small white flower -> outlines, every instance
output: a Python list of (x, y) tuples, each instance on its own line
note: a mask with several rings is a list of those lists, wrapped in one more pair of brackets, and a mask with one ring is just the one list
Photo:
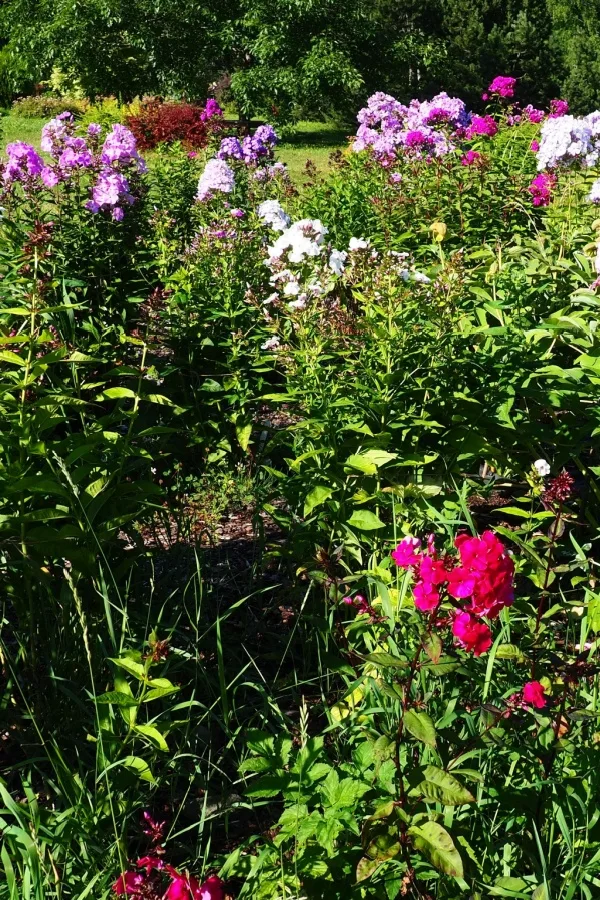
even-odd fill
[(261, 345), (261, 349), (266, 350), (274, 350), (279, 348), (280, 344), (280, 340), (278, 336), (273, 336), (266, 341)]
[(291, 309), (304, 309), (306, 306), (306, 298), (301, 297), (296, 300), (289, 303), (288, 306)]
[(283, 293), (287, 296), (297, 296), (300, 291), (300, 287), (297, 281), (290, 281), (284, 286)]
[(421, 272), (415, 271), (413, 274), (413, 280), (418, 283), (427, 284), (431, 282), (430, 278)]
[(329, 267), (334, 274), (340, 276), (342, 275), (345, 267), (345, 262), (347, 258), (347, 253), (344, 251), (340, 251), (336, 249), (332, 249), (329, 259)]
[(363, 249), (367, 249), (369, 246), (369, 241), (363, 238), (352, 237), (349, 242), (349, 249), (351, 252)]
[(533, 467), (537, 472), (540, 477), (544, 477), (550, 474), (550, 466), (546, 460), (542, 459), (538, 459), (533, 463)]
[(290, 218), (277, 200), (267, 200), (259, 205), (257, 212), (258, 216), (265, 224), (270, 226), (273, 230), (284, 232), (289, 226), (291, 221)]
[(268, 296), (263, 302), (264, 305), (270, 304), (278, 300), (279, 296), (277, 292), (274, 292)]

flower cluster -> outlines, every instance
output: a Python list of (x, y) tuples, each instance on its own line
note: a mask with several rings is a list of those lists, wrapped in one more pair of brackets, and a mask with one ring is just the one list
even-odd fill
[[(133, 900), (224, 900), (223, 882), (216, 876), (211, 876), (201, 884), (195, 877), (185, 873), (181, 873), (172, 866), (163, 862), (159, 856), (146, 856), (137, 860), (136, 867), (123, 873), (111, 887), (115, 895), (129, 897)], [(168, 876), (169, 882), (165, 892), (162, 875)]]
[(229, 137), (222, 140), (217, 156), (221, 160), (235, 160), (242, 161), (248, 165), (258, 165), (259, 161), (271, 159), (273, 155), (273, 151), (278, 139), (272, 125), (265, 124), (257, 128), (253, 135), (248, 135), (241, 141), (236, 137)]
[(216, 193), (230, 193), (234, 190), (235, 180), (234, 172), (230, 167), (223, 159), (213, 158), (208, 161), (198, 183), (197, 198), (201, 201), (205, 201), (209, 199)]
[(498, 127), (497, 123), (493, 117), (489, 115), (484, 116), (472, 115), (470, 124), (465, 132), (466, 139), (473, 139), (479, 137), (494, 137), (498, 131)]
[(531, 196), (533, 205), (537, 207), (544, 207), (549, 205), (551, 198), (551, 193), (556, 183), (556, 176), (549, 173), (539, 173), (531, 182), (527, 189)]
[[(144, 812), (144, 832), (151, 840), (152, 848), (149, 854), (138, 859), (134, 868), (126, 871), (120, 875), (112, 887), (112, 891), (118, 896), (130, 897), (134, 900), (224, 900), (223, 882), (216, 876), (211, 876), (202, 883), (187, 873), (181, 873), (163, 860), (165, 851), (161, 845), (164, 835), (165, 822), (156, 822), (148, 812)], [(165, 875), (168, 881), (165, 891)]]
[(130, 185), (130, 173), (141, 174), (146, 172), (146, 166), (137, 149), (136, 140), (131, 131), (123, 125), (115, 124), (101, 147), (99, 139), (102, 130), (101, 126), (93, 123), (88, 126), (86, 137), (77, 136), (74, 115), (65, 111), (42, 128), (41, 148), (53, 158), (46, 164), (32, 146), (19, 142), (7, 145), (7, 160), (2, 167), (2, 179), (7, 190), (18, 181), (29, 191), (52, 189), (68, 184), (75, 176), (80, 176), (87, 172), (91, 177), (89, 182), (90, 194), (84, 206), (94, 213), (101, 211), (110, 212), (114, 220), (121, 221), (124, 216), (124, 207), (136, 201)]
[(290, 226), (291, 222), (289, 215), (285, 212), (278, 200), (267, 200), (259, 205), (257, 212), (259, 219), (274, 230), (283, 232)]
[(512, 604), (514, 597), (513, 587), (514, 565), (501, 541), (489, 530), (480, 537), (470, 537), (465, 534), (458, 535), (455, 542), (459, 557), (437, 553), (432, 535), (428, 540), (426, 549), (422, 552), (420, 539), (406, 537), (391, 554), (394, 561), (399, 567), (413, 572), (415, 579), (413, 590), (415, 605), (422, 612), (433, 612), (440, 605), (442, 589), (452, 601), (468, 600), (467, 604), (452, 603), (455, 607), (451, 618), (453, 635), (462, 647), (478, 656), (491, 646), (491, 632), (488, 625), (481, 621), (483, 617), (490, 619), (497, 617), (501, 609)]
[(427, 156), (442, 156), (455, 148), (449, 137), (455, 131), (468, 125), (470, 117), (463, 101), (458, 98), (449, 97), (445, 92), (439, 94), (430, 101), (413, 100), (408, 106), (403, 105), (390, 95), (380, 92), (371, 96), (357, 117), (359, 125), (353, 147), (354, 151), (359, 152), (368, 148), (383, 165), (391, 165), (400, 153), (407, 152), (412, 155)]
[(588, 167), (594, 166), (600, 158), (600, 111), (596, 111), (584, 117), (576, 117), (569, 115), (555, 116), (551, 115), (542, 127), (540, 146), (538, 153), (538, 170), (562, 168), (577, 165)]
[(511, 99), (514, 95), (516, 83), (516, 78), (508, 76), (496, 76), (489, 86), (487, 92), (482, 95), (482, 99), (487, 100), (491, 96), (495, 96), (504, 99)]

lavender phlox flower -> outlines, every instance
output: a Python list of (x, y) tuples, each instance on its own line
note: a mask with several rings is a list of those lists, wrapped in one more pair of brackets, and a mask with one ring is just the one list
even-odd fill
[(291, 222), (290, 218), (281, 205), (278, 200), (267, 200), (259, 205), (257, 212), (259, 219), (265, 224), (270, 226), (273, 230), (283, 232), (288, 228)]
[(147, 170), (145, 162), (138, 153), (135, 136), (128, 128), (120, 124), (114, 124), (103, 144), (101, 156), (102, 163), (107, 166), (119, 165), (126, 166), (135, 163), (139, 172), (143, 172)]
[(239, 219), (244, 218), (246, 214), (244, 210), (240, 208), (235, 208), (231, 210), (230, 215), (235, 218)]
[(87, 128), (87, 132), (90, 137), (97, 137), (101, 134), (102, 130), (102, 125), (95, 123), (90, 123)]
[(567, 167), (575, 163), (579, 163), (589, 167), (596, 163), (600, 147), (600, 115), (597, 111), (581, 119), (567, 114), (558, 118), (549, 118), (542, 127), (540, 145), (538, 153), (538, 170), (552, 169), (560, 167)]
[(41, 149), (46, 152), (56, 157), (61, 151), (67, 138), (72, 134), (75, 126), (75, 121), (73, 115), (69, 112), (63, 112), (43, 126), (41, 138)]
[(214, 193), (230, 193), (234, 190), (235, 180), (234, 172), (223, 159), (213, 158), (208, 161), (204, 170), (199, 180), (197, 195), (198, 200), (204, 201), (211, 197)]
[(262, 143), (273, 147), (278, 141), (278, 137), (273, 127), (269, 124), (265, 124), (258, 127), (254, 133), (254, 138)]
[(600, 203), (600, 179), (597, 179), (592, 185), (587, 199), (591, 202), (596, 204)]
[(14, 142), (8, 144), (6, 148), (7, 160), (4, 169), (3, 178), (6, 183), (11, 183), (17, 181), (25, 181), (30, 178), (40, 175), (44, 167), (44, 161), (37, 153), (34, 147), (24, 142)]
[(51, 189), (57, 186), (60, 180), (59, 174), (56, 169), (50, 166), (44, 166), (40, 174), (43, 183), (47, 188)]
[[(101, 210), (109, 210), (113, 212), (116, 207), (120, 207), (124, 204), (132, 205), (136, 200), (130, 192), (129, 182), (123, 173), (110, 169), (106, 169), (100, 172), (92, 191), (92, 197), (86, 204), (86, 208), (95, 213)], [(119, 220), (119, 213), (113, 217)]]

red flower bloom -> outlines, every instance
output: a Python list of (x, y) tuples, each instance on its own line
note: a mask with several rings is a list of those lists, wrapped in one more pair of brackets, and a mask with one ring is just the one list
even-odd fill
[(503, 607), (511, 605), (514, 599), (513, 585), (514, 565), (501, 541), (490, 531), (485, 531), (481, 537), (470, 537), (465, 534), (459, 534), (454, 542), (459, 551), (461, 565), (449, 573), (448, 593), (458, 599), (472, 597), (468, 610), (477, 616), (495, 618)]
[(477, 657), (488, 650), (492, 644), (491, 632), (488, 626), (481, 622), (478, 622), (470, 613), (462, 611), (456, 614), (453, 620), (452, 631), (459, 644), (466, 650), (473, 653)]
[(160, 870), (160, 869), (164, 868), (164, 862), (159, 857), (148, 855), (137, 860), (136, 864), (137, 868), (146, 869), (147, 874), (156, 869)]
[(194, 900), (224, 900), (224, 894), (223, 883), (218, 876), (213, 875), (200, 885), (196, 894), (194, 894)]
[(538, 681), (532, 681), (526, 683), (523, 688), (523, 699), (525, 703), (529, 704), (538, 709), (543, 709), (547, 703), (544, 686)]
[(121, 875), (112, 886), (112, 890), (117, 896), (130, 895), (139, 895), (140, 890), (143, 886), (145, 881), (145, 876), (141, 873), (131, 871), (127, 871)]

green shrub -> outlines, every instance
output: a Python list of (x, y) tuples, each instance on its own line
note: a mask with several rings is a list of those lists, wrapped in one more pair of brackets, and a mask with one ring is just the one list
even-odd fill
[(10, 114), (22, 118), (42, 118), (51, 119), (63, 112), (69, 112), (78, 117), (83, 115), (87, 107), (87, 101), (64, 98), (59, 98), (48, 95), (36, 95), (20, 98), (12, 104)]

